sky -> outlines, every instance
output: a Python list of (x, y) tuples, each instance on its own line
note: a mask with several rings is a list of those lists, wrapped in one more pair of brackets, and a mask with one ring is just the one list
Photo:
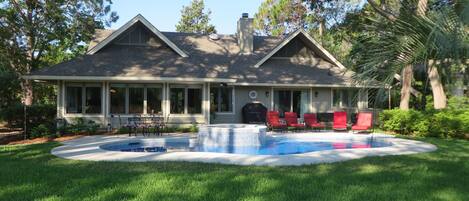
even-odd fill
[[(138, 14), (141, 14), (160, 31), (175, 31), (175, 26), (178, 22), (181, 14), (180, 12), (183, 6), (190, 5), (191, 0), (113, 0), (112, 10), (117, 12), (119, 16), (119, 20), (111, 25), (111, 29), (117, 29)], [(212, 10), (211, 19), (211, 23), (215, 26), (218, 33), (223, 34), (232, 34), (236, 32), (237, 21), (245, 11), (250, 17), (254, 16), (262, 2), (262, 0), (205, 0), (205, 8)]]

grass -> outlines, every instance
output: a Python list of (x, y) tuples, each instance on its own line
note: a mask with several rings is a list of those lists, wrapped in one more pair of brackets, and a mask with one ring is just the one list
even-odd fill
[(169, 200), (330, 200), (469, 200), (469, 141), (459, 140), (421, 139), (439, 146), (438, 152), (401, 156), (373, 157), (339, 163), (292, 167), (243, 167), (239, 166), (176, 162), (127, 163), (115, 162), (90, 162), (66, 160), (52, 156), (49, 151), (59, 143), (49, 143), (32, 145), (0, 146), (0, 200)]

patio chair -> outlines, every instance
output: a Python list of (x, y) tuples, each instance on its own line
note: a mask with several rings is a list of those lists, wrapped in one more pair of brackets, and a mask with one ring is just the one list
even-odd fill
[(313, 113), (306, 113), (305, 112), (304, 117), (305, 126), (309, 128), (316, 129), (324, 129), (325, 127), (324, 123), (320, 122), (318, 122), (317, 117), (317, 115)]
[(352, 127), (352, 131), (366, 131), (372, 128), (372, 113), (370, 112), (359, 112), (357, 115), (357, 122)]
[(297, 113), (293, 112), (285, 112), (285, 120), (286, 122), (288, 127), (292, 127), (296, 129), (294, 130), (303, 129), (305, 128), (305, 125), (300, 123), (298, 123)]
[(333, 123), (333, 130), (340, 130), (342, 131), (347, 130), (347, 113), (342, 111), (340, 112), (334, 112), (333, 117), (334, 118)]
[(287, 127), (287, 125), (283, 122), (280, 121), (279, 112), (277, 111), (268, 111), (266, 117), (267, 122), (266, 122), (269, 129), (272, 130), (276, 129), (278, 130), (282, 130), (282, 131), (286, 129)]

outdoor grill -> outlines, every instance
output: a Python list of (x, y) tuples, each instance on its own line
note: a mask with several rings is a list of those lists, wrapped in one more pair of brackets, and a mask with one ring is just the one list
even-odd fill
[(244, 106), (243, 107), (242, 109), (243, 123), (254, 124), (264, 123), (266, 122), (266, 118), (267, 108), (261, 103), (253, 102), (255, 103), (249, 103)]

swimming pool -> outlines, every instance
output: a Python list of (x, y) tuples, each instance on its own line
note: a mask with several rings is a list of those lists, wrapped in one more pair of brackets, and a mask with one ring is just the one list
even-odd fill
[(391, 146), (393, 144), (383, 139), (377, 138), (373, 138), (373, 136), (353, 137), (331, 138), (320, 138), (297, 136), (268, 136), (261, 145), (249, 145), (245, 146), (237, 144), (233, 145), (226, 144), (218, 145), (211, 144), (207, 145), (198, 143), (196, 139), (170, 140), (148, 139), (139, 139), (123, 141), (101, 145), (100, 148), (109, 151), (132, 152), (204, 152), (225, 153), (236, 154), (259, 155), (281, 155), (298, 154), (318, 151), (342, 149), (352, 149), (375, 148)]

